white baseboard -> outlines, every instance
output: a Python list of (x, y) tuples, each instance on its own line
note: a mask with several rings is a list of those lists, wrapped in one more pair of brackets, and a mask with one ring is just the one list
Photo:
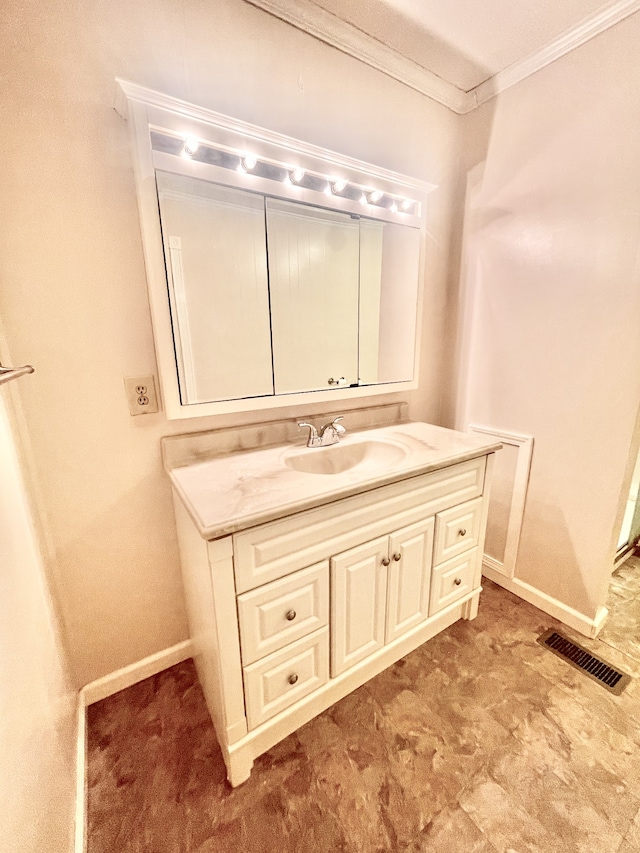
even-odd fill
[(75, 832), (74, 853), (86, 853), (86, 809), (87, 791), (86, 768), (86, 748), (87, 742), (86, 719), (86, 703), (81, 690), (77, 695), (77, 729), (76, 762), (76, 787)]
[(483, 575), (514, 594), (583, 635), (590, 638), (595, 638), (603, 626), (608, 614), (607, 608), (600, 606), (597, 611), (596, 616), (592, 619), (525, 582), (517, 578), (508, 578), (483, 562)]
[(86, 705), (90, 705), (118, 692), (193, 656), (193, 649), (191, 640), (186, 640), (171, 647), (111, 673), (87, 684), (80, 692)]
[(76, 797), (74, 853), (86, 853), (87, 837), (86, 819), (87, 787), (86, 772), (87, 736), (86, 714), (87, 706), (101, 700), (189, 658), (194, 654), (191, 640), (186, 640), (171, 647), (111, 673), (86, 685), (77, 693), (77, 735), (76, 758)]

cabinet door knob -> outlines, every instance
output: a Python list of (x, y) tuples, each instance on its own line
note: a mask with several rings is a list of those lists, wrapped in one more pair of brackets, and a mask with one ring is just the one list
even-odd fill
[(386, 567), (390, 565), (390, 559), (385, 557), (385, 558), (382, 559), (382, 565)]
[(395, 554), (394, 552), (393, 559), (395, 561), (400, 561), (402, 557), (402, 554), (398, 552), (396, 552)]
[(296, 617), (297, 614), (295, 610), (291, 609), (293, 610), (289, 610), (286, 614), (286, 619), (289, 621), (293, 621)]
[(288, 678), (288, 682), (290, 685), (294, 685), (298, 680), (298, 675), (294, 673), (295, 674), (291, 674)]
[(454, 583), (457, 586), (459, 586), (462, 582), (461, 578), (457, 577), (459, 578), (455, 578)]
[(459, 530), (459, 536), (465, 536), (467, 532), (466, 528), (463, 528)]

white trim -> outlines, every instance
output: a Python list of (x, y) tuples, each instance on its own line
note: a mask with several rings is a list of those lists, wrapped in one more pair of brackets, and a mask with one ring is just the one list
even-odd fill
[(518, 454), (512, 492), (503, 560), (484, 554), (484, 562), (493, 569), (510, 578), (514, 576), (518, 550), (524, 515), (526, 496), (529, 480), (534, 439), (534, 436), (508, 432), (497, 429), (469, 424), (468, 431), (480, 434), (489, 435), (498, 439), (504, 444), (518, 447)]
[(459, 114), (467, 112), (476, 105), (469, 94), (355, 27), (307, 0), (296, 0), (295, 5), (287, 0), (247, 0), (250, 4), (259, 8), (331, 46), (359, 60), (438, 102)]
[(88, 706), (139, 682), (193, 656), (193, 650), (191, 640), (185, 640), (173, 646), (113, 672), (87, 684), (80, 692), (83, 702)]
[(289, 0), (246, 0), (251, 4), (382, 72), (459, 114), (465, 114), (558, 59), (640, 10), (640, 0), (620, 0), (586, 18), (523, 59), (514, 63), (467, 92), (443, 79), (353, 26), (307, 0), (296, 0), (295, 5)]
[(590, 618), (560, 601), (552, 597), (518, 578), (508, 578), (485, 563), (483, 565), (483, 574), (492, 581), (583, 635), (590, 638), (595, 638), (601, 630), (608, 615), (608, 609), (602, 606), (598, 607), (594, 618)]
[(545, 67), (636, 12), (640, 9), (640, 0), (619, 0), (610, 6), (586, 18), (576, 26), (570, 28), (537, 51), (508, 67), (482, 83), (473, 90), (477, 105), (481, 104)]
[(77, 695), (77, 730), (76, 753), (76, 795), (75, 814), (74, 853), (85, 853), (87, 841), (86, 821), (87, 817), (86, 803), (87, 793), (86, 759), (87, 749), (86, 706), (84, 694), (81, 690)]

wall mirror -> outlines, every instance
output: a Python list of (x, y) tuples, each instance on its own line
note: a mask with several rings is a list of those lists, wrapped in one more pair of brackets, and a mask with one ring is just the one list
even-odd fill
[(134, 144), (138, 196), (160, 379), (167, 417), (188, 417), (309, 402), (320, 394), (324, 400), (345, 399), (416, 387), (424, 234), (425, 184), (335, 154), (119, 81), (122, 99), (121, 110), (129, 120)]

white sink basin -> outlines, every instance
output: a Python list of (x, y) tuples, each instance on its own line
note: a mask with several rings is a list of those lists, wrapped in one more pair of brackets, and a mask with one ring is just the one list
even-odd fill
[(379, 469), (383, 471), (402, 462), (407, 457), (407, 450), (399, 444), (385, 440), (365, 439), (349, 443), (337, 444), (323, 448), (311, 448), (303, 450), (290, 450), (284, 456), (284, 464), (290, 469), (309, 474), (339, 474), (355, 468)]

